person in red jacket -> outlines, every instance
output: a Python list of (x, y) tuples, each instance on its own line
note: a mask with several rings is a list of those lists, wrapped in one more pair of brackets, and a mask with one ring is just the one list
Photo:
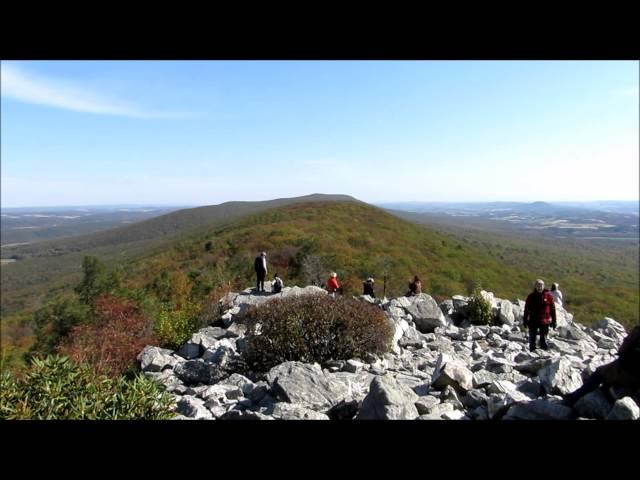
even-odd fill
[(539, 344), (542, 349), (548, 350), (546, 338), (550, 327), (556, 329), (556, 315), (554, 298), (548, 289), (544, 289), (544, 280), (538, 279), (535, 283), (533, 292), (529, 294), (526, 300), (523, 318), (523, 325), (529, 329), (529, 350), (533, 352), (536, 348), (536, 337), (539, 332), (540, 340)]
[(340, 286), (337, 280), (337, 273), (333, 272), (330, 275), (330, 277), (327, 282), (326, 287), (327, 291), (330, 293), (335, 295), (336, 292), (340, 292), (341, 287)]

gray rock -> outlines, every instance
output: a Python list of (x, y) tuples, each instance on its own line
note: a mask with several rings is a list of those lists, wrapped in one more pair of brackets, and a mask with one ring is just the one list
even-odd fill
[(428, 395), (419, 398), (415, 403), (417, 410), (420, 415), (430, 414), (432, 410), (436, 405), (440, 404), (440, 399), (430, 395)]
[(352, 373), (356, 373), (362, 370), (364, 366), (364, 364), (363, 363), (353, 359), (350, 359), (345, 363), (344, 367), (344, 371)]
[(450, 385), (460, 392), (465, 392), (473, 389), (473, 373), (463, 365), (456, 361), (453, 361), (449, 355), (445, 354), (440, 354), (434, 369), (433, 378), (433, 386), (438, 389), (442, 389), (448, 385)]
[(198, 350), (202, 351), (214, 348), (221, 338), (222, 338), (226, 335), (226, 331), (218, 327), (209, 327), (202, 329), (193, 335), (190, 340), (189, 343), (196, 345), (199, 345), (203, 348)]
[(412, 302), (410, 306), (405, 309), (410, 314), (411, 314), (418, 330), (423, 333), (433, 332), (438, 327), (445, 327), (447, 324), (446, 320), (442, 312), (433, 298), (426, 294), (422, 293), (412, 298)]
[(259, 412), (248, 410), (241, 410), (231, 409), (219, 417), (220, 420), (274, 420), (274, 417)]
[(596, 389), (578, 400), (574, 406), (574, 408), (581, 417), (589, 418), (602, 419), (606, 418), (613, 406), (606, 396), (602, 389)]
[(178, 361), (175, 357), (172, 356), (173, 351), (152, 346), (146, 346), (141, 353), (137, 356), (137, 360), (141, 362), (141, 370), (144, 372), (159, 372), (168, 368), (174, 368)]
[(489, 371), (484, 369), (482, 369), (473, 373), (473, 388), (481, 388), (492, 383), (496, 381), (500, 378), (498, 374)]
[(213, 350), (206, 350), (202, 356), (202, 359), (204, 362), (213, 364), (219, 367), (226, 367), (233, 359), (236, 355), (235, 351), (232, 347), (225, 345), (221, 345)]
[(410, 347), (421, 348), (426, 341), (424, 336), (417, 330), (413, 327), (408, 327), (403, 333), (402, 337), (398, 341), (399, 346), (405, 348)]
[(592, 330), (589, 334), (596, 342), (598, 347), (606, 350), (613, 349), (617, 349), (620, 342), (616, 341), (617, 340), (601, 333), (597, 330)]
[(401, 308), (403, 309), (408, 308), (411, 304), (411, 300), (407, 297), (399, 297), (389, 301), (387, 308)]
[(501, 418), (504, 420), (567, 420), (571, 418), (572, 413), (571, 408), (565, 406), (558, 402), (554, 402), (543, 399), (538, 399), (523, 403), (518, 403), (511, 406), (506, 414)]
[(449, 403), (440, 403), (431, 408), (429, 413), (418, 416), (420, 420), (444, 420), (446, 414), (449, 414), (455, 411), (455, 409), (453, 405)]
[(538, 379), (528, 379), (522, 382), (517, 388), (517, 390), (526, 395), (534, 399), (542, 395), (542, 387)]
[(178, 350), (178, 355), (185, 359), (189, 360), (197, 358), (201, 355), (201, 346), (199, 343), (195, 343), (188, 341)]
[(305, 405), (280, 402), (275, 404), (272, 414), (273, 418), (281, 420), (329, 420), (329, 416), (325, 414), (317, 412), (304, 406)]
[(582, 380), (580, 375), (576, 370), (571, 367), (571, 362), (563, 357), (552, 361), (551, 363), (539, 371), (539, 377), (543, 388), (547, 393), (564, 395), (577, 389), (582, 385)]
[(244, 394), (253, 402), (257, 403), (261, 401), (269, 392), (269, 387), (267, 383), (263, 381), (260, 381), (255, 384), (253, 389), (249, 392)]
[(512, 304), (507, 300), (502, 300), (498, 314), (498, 319), (502, 324), (511, 325), (515, 325), (515, 317), (514, 317)]
[(246, 333), (247, 328), (244, 324), (238, 323), (233, 323), (227, 328), (225, 338), (230, 338), (243, 337)]
[(342, 400), (348, 399), (348, 391), (344, 384), (325, 374), (317, 363), (312, 365), (298, 362), (285, 362), (271, 369), (267, 375), (267, 379), (273, 391), (286, 402), (293, 403), (298, 403), (314, 410), (325, 411), (335, 405)]
[(470, 390), (466, 395), (462, 397), (461, 401), (464, 406), (469, 409), (474, 409), (480, 406), (486, 405), (488, 401), (488, 396), (480, 390)]
[(624, 397), (624, 398), (617, 400), (614, 405), (610, 412), (606, 418), (608, 420), (636, 420), (640, 419), (640, 409), (633, 399), (629, 397)]
[(455, 409), (455, 410), (449, 412), (445, 412), (442, 416), (441, 418), (444, 420), (469, 420), (469, 416), (468, 418), (463, 411)]
[(536, 375), (552, 363), (553, 359), (549, 357), (535, 357), (530, 360), (523, 361), (520, 363), (518, 363), (513, 367), (518, 371), (525, 374)]
[(388, 374), (384, 376), (376, 377), (371, 383), (369, 392), (363, 401), (362, 406), (358, 414), (357, 419), (365, 420), (370, 419), (414, 419), (418, 417), (418, 413), (415, 404), (419, 397), (409, 388), (400, 384)]
[(235, 386), (240, 388), (244, 396), (248, 396), (255, 388), (256, 384), (243, 375), (236, 373), (234, 373), (220, 383), (226, 385), (230, 385)]
[(164, 386), (168, 392), (182, 394), (186, 388), (183, 384), (181, 380), (176, 376), (174, 370), (169, 369), (158, 372), (144, 372), (145, 376), (153, 379), (157, 382)]
[(585, 340), (589, 338), (589, 336), (581, 330), (574, 324), (569, 324), (566, 326), (558, 327), (556, 330), (558, 336), (567, 339), (579, 341), (580, 340)]
[(188, 385), (200, 383), (211, 384), (216, 383), (226, 377), (225, 373), (217, 368), (216, 366), (204, 363), (202, 360), (188, 360), (177, 365), (174, 369), (176, 376), (184, 383)]
[(198, 395), (204, 400), (208, 401), (215, 398), (220, 405), (224, 405), (236, 403), (237, 400), (243, 397), (242, 391), (239, 387), (234, 385), (217, 384), (215, 385), (209, 386)]
[(428, 377), (430, 378), (423, 383), (418, 384), (411, 387), (414, 392), (419, 396), (424, 396), (428, 395), (431, 391), (431, 377)]
[(204, 402), (197, 398), (190, 396), (184, 396), (179, 399), (176, 405), (176, 411), (180, 414), (190, 418), (210, 420), (214, 417), (209, 410), (204, 406)]
[(602, 320), (597, 321), (592, 324), (591, 328), (595, 330), (607, 331), (607, 330), (618, 333), (623, 336), (626, 336), (626, 331), (623, 325), (613, 319), (605, 316)]
[(513, 402), (511, 400), (506, 394), (503, 393), (499, 394), (492, 394), (488, 397), (487, 404), (487, 409), (488, 415), (490, 419), (497, 419), (501, 418)]

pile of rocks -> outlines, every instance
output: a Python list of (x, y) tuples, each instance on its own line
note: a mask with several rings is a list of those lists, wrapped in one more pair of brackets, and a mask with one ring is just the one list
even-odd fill
[(521, 327), (524, 302), (503, 300), (488, 292), (481, 293), (491, 305), (496, 320), (493, 326), (475, 326), (468, 317), (468, 297), (455, 296), (438, 305), (430, 295), (377, 300), (364, 296), (358, 299), (378, 305), (383, 309), (395, 332), (392, 351), (381, 356), (368, 355), (364, 358), (331, 361), (324, 365), (287, 362), (278, 365), (265, 374), (242, 373), (242, 354), (246, 347), (245, 328), (235, 319), (250, 306), (289, 296), (327, 293), (318, 287), (286, 287), (281, 294), (254, 294), (251, 289), (227, 295), (221, 302), (222, 313), (217, 326), (209, 326), (199, 331), (176, 352), (148, 345), (139, 356), (142, 371), (164, 385), (175, 398), (178, 419), (424, 419), (428, 420), (541, 419), (640, 419), (637, 393), (615, 389), (599, 389), (585, 396), (572, 409), (561, 404), (561, 396), (579, 387), (584, 379), (598, 367), (615, 359), (618, 348), (626, 335), (624, 327), (613, 319), (605, 318), (588, 327), (573, 322), (573, 316), (560, 307), (557, 312), (558, 328), (548, 336), (549, 351), (528, 352), (526, 334)]

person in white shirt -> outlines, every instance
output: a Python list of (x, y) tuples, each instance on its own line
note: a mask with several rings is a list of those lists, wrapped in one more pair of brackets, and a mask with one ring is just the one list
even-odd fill
[(559, 284), (557, 283), (553, 283), (550, 292), (553, 296), (554, 297), (554, 301), (558, 306), (562, 307), (563, 303), (563, 297), (562, 293), (559, 289)]

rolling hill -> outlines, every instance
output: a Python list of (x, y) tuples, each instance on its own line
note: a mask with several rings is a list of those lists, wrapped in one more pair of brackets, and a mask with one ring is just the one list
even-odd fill
[(122, 266), (127, 290), (142, 298), (163, 282), (174, 283), (187, 292), (205, 287), (198, 301), (203, 302), (211, 288), (243, 289), (254, 283), (253, 259), (260, 250), (268, 251), (269, 279), (277, 271), (288, 286), (324, 282), (329, 271), (336, 271), (347, 294), (360, 294), (362, 279), (375, 276), (377, 294), (404, 295), (410, 277), (416, 274), (422, 278), (423, 290), (439, 300), (456, 294), (468, 294), (478, 283), (501, 298), (524, 299), (531, 289), (533, 280), (539, 277), (561, 282), (568, 290), (569, 308), (578, 322), (589, 323), (607, 315), (628, 326), (638, 322), (637, 276), (630, 275), (616, 284), (614, 265), (607, 284), (595, 289), (591, 270), (586, 276), (569, 270), (558, 276), (552, 265), (562, 263), (561, 257), (538, 265), (535, 260), (540, 252), (532, 245), (519, 245), (511, 255), (486, 242), (403, 220), (390, 213), (347, 196), (314, 195), (266, 202), (237, 202), (176, 212), (131, 226), (57, 242), (61, 254), (33, 251), (34, 256), (2, 267), (2, 305), (3, 341), (18, 343), (25, 349), (29, 342), (30, 313), (48, 300), (70, 291), (70, 287), (80, 280), (83, 255), (95, 255), (110, 267)]
[(61, 290), (79, 279), (82, 259), (85, 255), (93, 255), (108, 263), (126, 263), (155, 248), (175, 242), (178, 238), (191, 235), (200, 230), (230, 222), (245, 215), (302, 202), (360, 202), (354, 198), (346, 195), (311, 194), (312, 195), (255, 202), (234, 201), (216, 205), (185, 209), (133, 224), (95, 233), (2, 249), (3, 257), (18, 260), (0, 267), (2, 300), (0, 314), (4, 316), (25, 309), (32, 309), (40, 306), (51, 290)]

